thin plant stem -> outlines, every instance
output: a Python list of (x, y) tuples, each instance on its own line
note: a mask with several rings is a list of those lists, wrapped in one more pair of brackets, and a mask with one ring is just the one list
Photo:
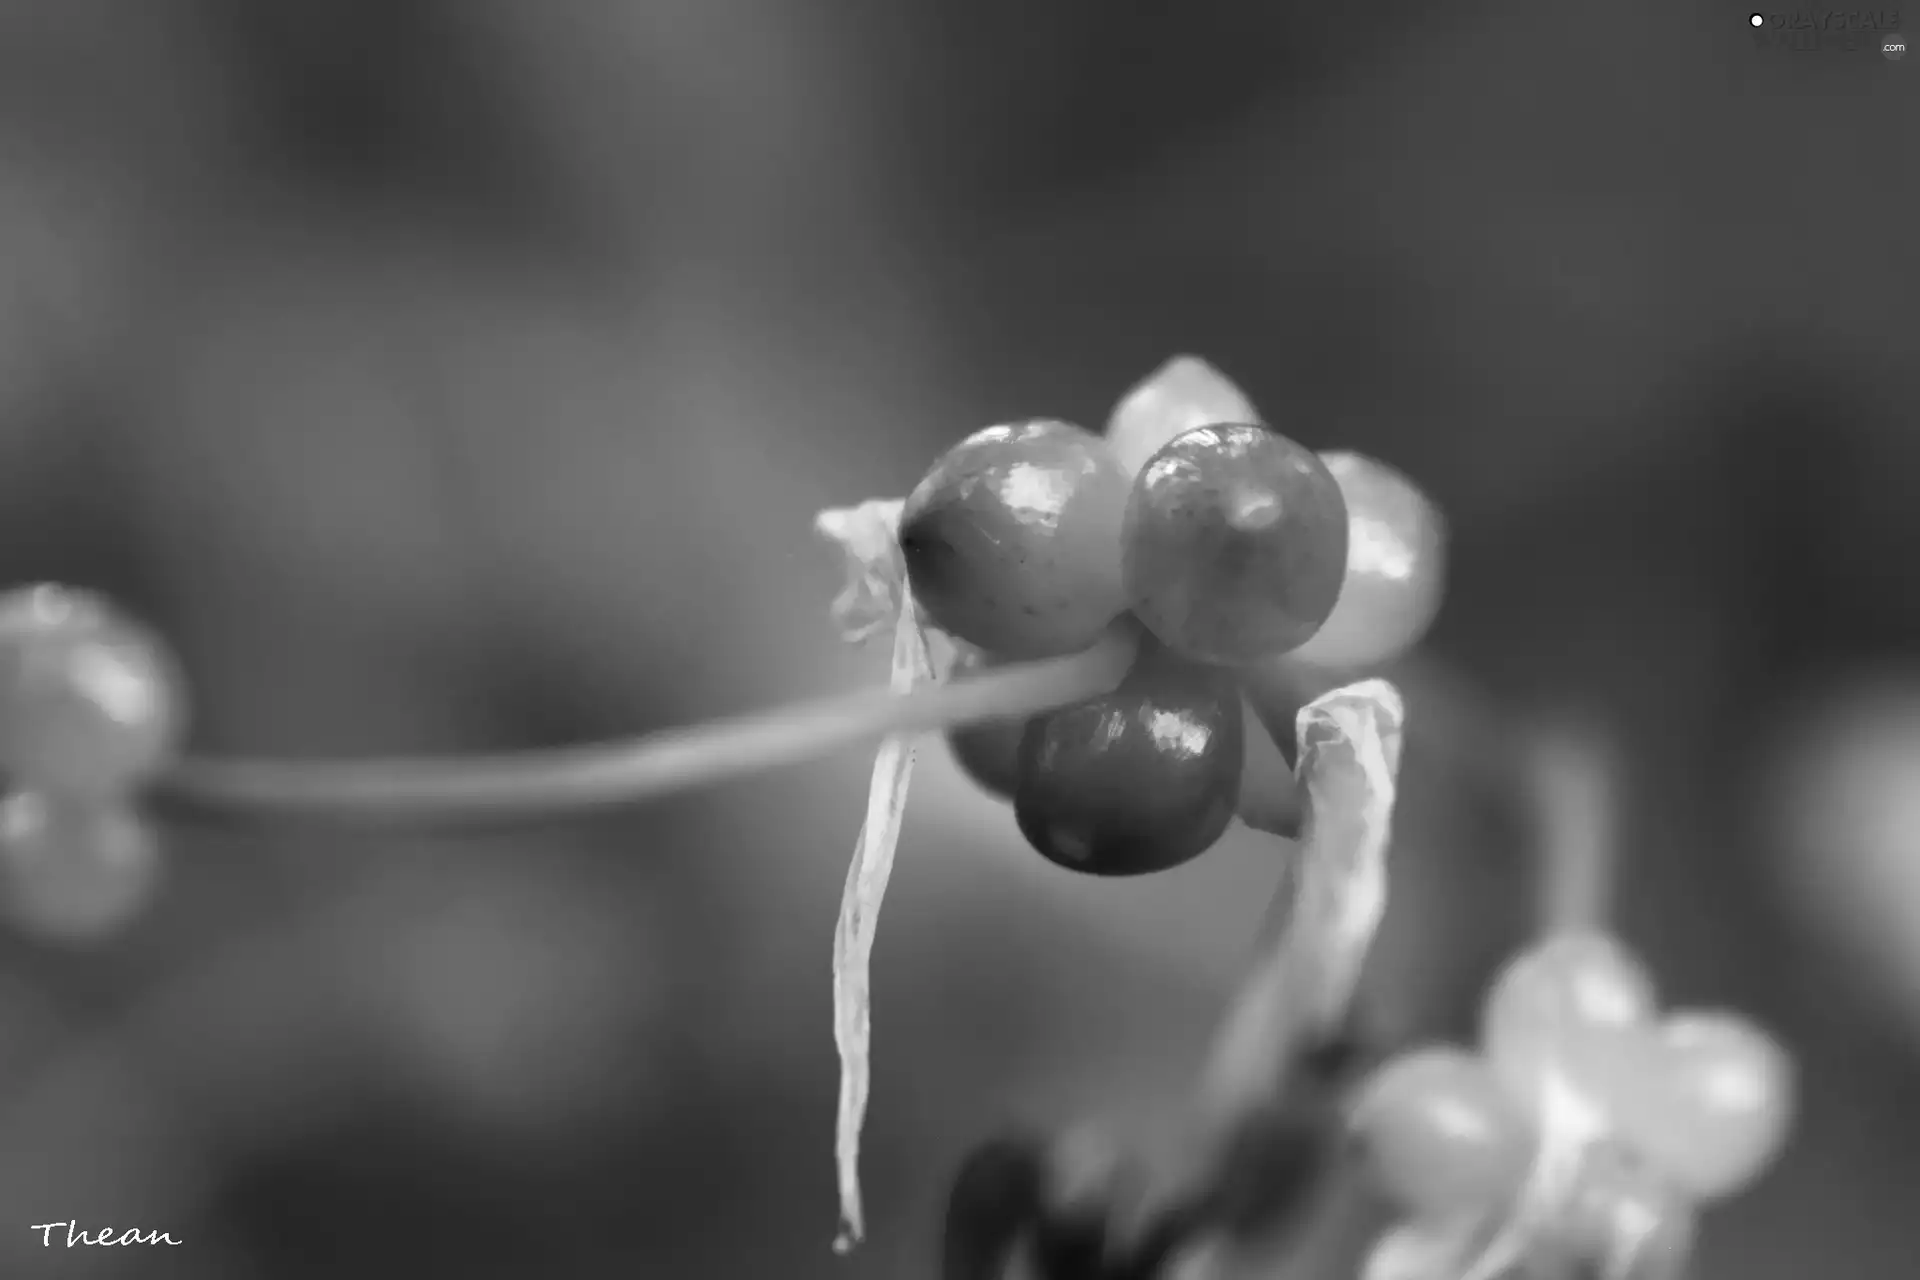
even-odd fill
[(953, 682), (901, 691), (865, 690), (628, 740), (543, 751), (463, 758), (330, 761), (188, 759), (161, 780), (149, 798), (166, 815), (193, 818), (289, 816), (344, 823), (452, 825), (533, 819), (640, 802), (805, 761), (842, 748), (901, 732), (921, 732), (1003, 717), (1030, 715), (1092, 697), (1114, 688), (1131, 662), (1133, 642), (1117, 634), (1081, 654), (991, 669)]
[(1537, 734), (1529, 756), (1528, 781), (1538, 827), (1537, 923), (1543, 933), (1586, 931), (1604, 928), (1612, 912), (1618, 850), (1618, 768), (1605, 736), (1588, 724), (1569, 721), (1552, 725)]

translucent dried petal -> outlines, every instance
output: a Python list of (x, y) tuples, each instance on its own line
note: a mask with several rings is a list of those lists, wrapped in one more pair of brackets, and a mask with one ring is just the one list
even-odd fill
[(1398, 690), (1383, 680), (1370, 680), (1326, 693), (1301, 710), (1298, 719), (1298, 776), (1307, 802), (1299, 867), (1276, 896), (1265, 951), (1240, 991), (1212, 1060), (1205, 1096), (1224, 1118), (1240, 1115), (1277, 1095), (1294, 1051), (1342, 1022), (1386, 905), (1386, 866), (1405, 712)]
[(1327, 1027), (1342, 1020), (1386, 907), (1387, 859), (1403, 736), (1404, 706), (1396, 687), (1382, 680), (1371, 680), (1322, 695), (1302, 710), (1298, 725), (1298, 772), (1308, 797), (1303, 862), (1291, 933), (1296, 949), (1317, 959), (1319, 978), (1311, 1016)]
[(816, 517), (816, 531), (838, 545), (847, 555), (848, 581), (829, 609), (845, 640), (853, 644), (864, 641), (890, 626), (900, 614), (906, 587), (905, 567), (898, 545), (898, 528), (904, 501), (896, 499), (874, 499), (854, 507), (825, 510)]
[(1118, 402), (1105, 431), (1114, 453), (1129, 476), (1137, 474), (1151, 456), (1173, 438), (1193, 428), (1220, 423), (1259, 423), (1256, 410), (1243, 393), (1221, 372), (1197, 356), (1176, 356), (1132, 389)]
[[(873, 769), (865, 818), (845, 884), (834, 939), (833, 970), (834, 1034), (841, 1067), (836, 1130), (836, 1158), (841, 1219), (835, 1250), (845, 1253), (864, 1237), (864, 1217), (858, 1167), (859, 1147), (870, 1091), (871, 998), (870, 961), (879, 911), (888, 883), (903, 819), (914, 756), (912, 735), (892, 735), (881, 743)], [(895, 619), (891, 687), (900, 692), (935, 677), (932, 657), (909, 592), (901, 583)]]

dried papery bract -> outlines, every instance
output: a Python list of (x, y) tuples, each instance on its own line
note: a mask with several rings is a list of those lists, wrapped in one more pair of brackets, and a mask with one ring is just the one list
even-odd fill
[[(836, 1160), (841, 1222), (834, 1248), (844, 1253), (864, 1237), (864, 1216), (858, 1167), (859, 1147), (870, 1091), (871, 994), (870, 961), (878, 915), (891, 873), (907, 799), (914, 756), (913, 735), (896, 733), (885, 738), (877, 751), (862, 828), (843, 890), (833, 947), (834, 1034), (841, 1072), (836, 1123)], [(900, 692), (936, 678), (932, 655), (901, 571), (896, 542), (900, 503), (871, 502), (851, 511), (824, 512), (817, 527), (847, 550), (851, 572), (848, 587), (835, 604), (835, 616), (850, 642), (874, 635), (886, 608), (893, 612), (892, 689)]]
[[(914, 756), (913, 735), (889, 735), (877, 752), (862, 830), (843, 891), (834, 944), (834, 1036), (842, 1065), (835, 1139), (842, 1221), (835, 1248), (844, 1253), (865, 1235), (858, 1169), (859, 1144), (870, 1091), (870, 959), (880, 906), (889, 880), (903, 820)], [(900, 691), (934, 677), (931, 655), (909, 603), (896, 623), (891, 686)]]
[(833, 608), (845, 638), (858, 642), (890, 622), (894, 637), (890, 711), (882, 720), (893, 731), (881, 742), (870, 786), (866, 816), (843, 894), (835, 938), (833, 970), (836, 1043), (842, 1064), (836, 1143), (842, 1223), (835, 1247), (843, 1253), (860, 1240), (864, 1227), (857, 1165), (860, 1136), (869, 1092), (870, 999), (869, 966), (878, 912), (889, 878), (906, 803), (915, 734), (922, 730), (1041, 712), (1111, 691), (1133, 664), (1136, 642), (1123, 629), (1115, 629), (1081, 653), (1010, 666), (947, 684), (943, 679), (966, 650), (921, 619), (897, 544), (901, 503), (875, 500), (854, 508), (822, 513), (815, 526), (849, 556), (849, 584)]
[(1369, 680), (1324, 694), (1302, 709), (1298, 718), (1298, 776), (1307, 801), (1300, 868), (1276, 896), (1265, 949), (1240, 990), (1216, 1043), (1203, 1089), (1203, 1101), (1222, 1127), (1267, 1106), (1287, 1084), (1294, 1058), (1340, 1026), (1351, 1002), (1360, 971), (1385, 911), (1388, 855), (1405, 711), (1398, 690), (1383, 680)]
[(847, 643), (860, 643), (888, 628), (899, 614), (906, 573), (896, 540), (904, 500), (873, 499), (851, 508), (828, 509), (815, 517), (816, 532), (840, 547), (846, 555), (847, 582), (830, 607), (830, 613)]
[(1128, 476), (1136, 475), (1154, 453), (1186, 430), (1221, 423), (1257, 423), (1262, 420), (1246, 395), (1219, 370), (1196, 356), (1184, 355), (1174, 357), (1121, 397), (1110, 418), (1105, 433)]

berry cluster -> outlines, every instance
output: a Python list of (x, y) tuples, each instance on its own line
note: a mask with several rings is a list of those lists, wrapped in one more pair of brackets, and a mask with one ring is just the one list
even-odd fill
[[(883, 737), (835, 941), (835, 1034), (843, 1068), (838, 1135), (844, 1245), (862, 1231), (856, 1159), (868, 1088), (869, 954), (905, 800), (912, 734), (943, 728), (959, 764), (986, 792), (1010, 801), (1024, 838), (1048, 861), (1085, 874), (1131, 876), (1182, 865), (1209, 849), (1233, 820), (1303, 839), (1267, 949), (1229, 1013), (1202, 1089), (1199, 1175), (1175, 1179), (1175, 1204), (1139, 1230), (1115, 1226), (1132, 1167), (1029, 1137), (985, 1146), (963, 1169), (950, 1208), (945, 1270), (950, 1280), (997, 1280), (1022, 1249), (1047, 1280), (1148, 1280), (1194, 1241), (1245, 1239), (1305, 1204), (1344, 1119), (1378, 1186), (1404, 1218), (1370, 1254), (1363, 1280), (1490, 1280), (1499, 1275), (1671, 1280), (1686, 1266), (1697, 1208), (1740, 1191), (1776, 1159), (1791, 1117), (1789, 1058), (1766, 1033), (1729, 1012), (1659, 1012), (1645, 968), (1604, 931), (1563, 927), (1509, 963), (1488, 995), (1480, 1049), (1420, 1048), (1375, 1068), (1345, 1027), (1360, 962), (1380, 920), (1403, 708), (1390, 684), (1367, 680), (1318, 697), (1298, 716), (1298, 766), (1275, 735), (1293, 718), (1292, 691), (1405, 654), (1430, 626), (1443, 592), (1443, 524), (1418, 487), (1385, 465), (1353, 453), (1316, 454), (1266, 427), (1239, 390), (1200, 360), (1176, 359), (1122, 399), (1102, 436), (1050, 419), (985, 429), (942, 456), (907, 500), (823, 515), (821, 528), (848, 548), (857, 579), (836, 612), (882, 601), (896, 631), (894, 687), (594, 748), (460, 761), (176, 761), (186, 714), (179, 666), (163, 642), (98, 595), (47, 584), (0, 592), (0, 905), (17, 925), (52, 937), (93, 937), (125, 921), (150, 893), (159, 852), (136, 804), (143, 792), (182, 811), (462, 822), (632, 802)], [(935, 679), (927, 627), (959, 651), (957, 682)], [(1589, 849), (1561, 859), (1572, 883), (1603, 862)], [(1582, 833), (1606, 818), (1584, 802), (1569, 810)]]
[(130, 917), (147, 900), (158, 871), (158, 850), (151, 832), (132, 805), (137, 792), (171, 761), (181, 742), (185, 710), (178, 664), (160, 639), (98, 595), (49, 584), (0, 592), (0, 898), (10, 919), (23, 929), (54, 938), (86, 939), (109, 931)]
[(1022, 834), (1041, 855), (1062, 867), (1098, 875), (1136, 875), (1182, 865), (1214, 845), (1236, 814), (1269, 830), (1299, 816), (1275, 753), (1251, 752), (1243, 691), (1279, 663), (1346, 671), (1387, 661), (1415, 645), (1433, 619), (1441, 595), (1443, 534), (1437, 511), (1410, 481), (1382, 463), (1351, 453), (1316, 454), (1264, 425), (1234, 385), (1200, 361), (1179, 358), (1121, 400), (1103, 436), (1057, 420), (1037, 420), (985, 429), (966, 438), (939, 460), (907, 499), (900, 517), (899, 545), (912, 593), (928, 623), (969, 647), (962, 665), (976, 669), (1083, 652), (1118, 626), (1138, 642), (1134, 667), (1116, 689), (1089, 700), (1029, 717), (972, 724), (948, 733), (955, 759), (986, 792), (1011, 801)]
[[(1380, 1066), (1354, 1093), (1348, 1116), (1375, 1182), (1408, 1221), (1381, 1239), (1362, 1274), (1364, 1280), (1457, 1280), (1477, 1252), (1486, 1253), (1493, 1226), (1525, 1224), (1498, 1268), (1539, 1276), (1595, 1274), (1627, 1280), (1677, 1280), (1689, 1262), (1697, 1206), (1736, 1194), (1775, 1160), (1787, 1134), (1793, 1100), (1788, 1056), (1764, 1031), (1729, 1011), (1676, 1011), (1661, 1017), (1646, 968), (1617, 940), (1598, 932), (1552, 935), (1508, 962), (1485, 1001), (1480, 1051), (1441, 1045), (1415, 1050)], [(1544, 1146), (1555, 1141), (1569, 1146), (1570, 1173), (1540, 1196)]]

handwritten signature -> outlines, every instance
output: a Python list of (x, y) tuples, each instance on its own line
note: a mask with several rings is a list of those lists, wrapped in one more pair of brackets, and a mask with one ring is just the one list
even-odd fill
[(173, 1238), (170, 1233), (130, 1228), (116, 1234), (112, 1228), (102, 1228), (92, 1235), (82, 1229), (77, 1221), (63, 1221), (31, 1226), (28, 1230), (42, 1233), (42, 1247), (51, 1247), (54, 1242), (53, 1232), (57, 1228), (66, 1228), (66, 1247), (84, 1246), (179, 1245), (183, 1242)]

